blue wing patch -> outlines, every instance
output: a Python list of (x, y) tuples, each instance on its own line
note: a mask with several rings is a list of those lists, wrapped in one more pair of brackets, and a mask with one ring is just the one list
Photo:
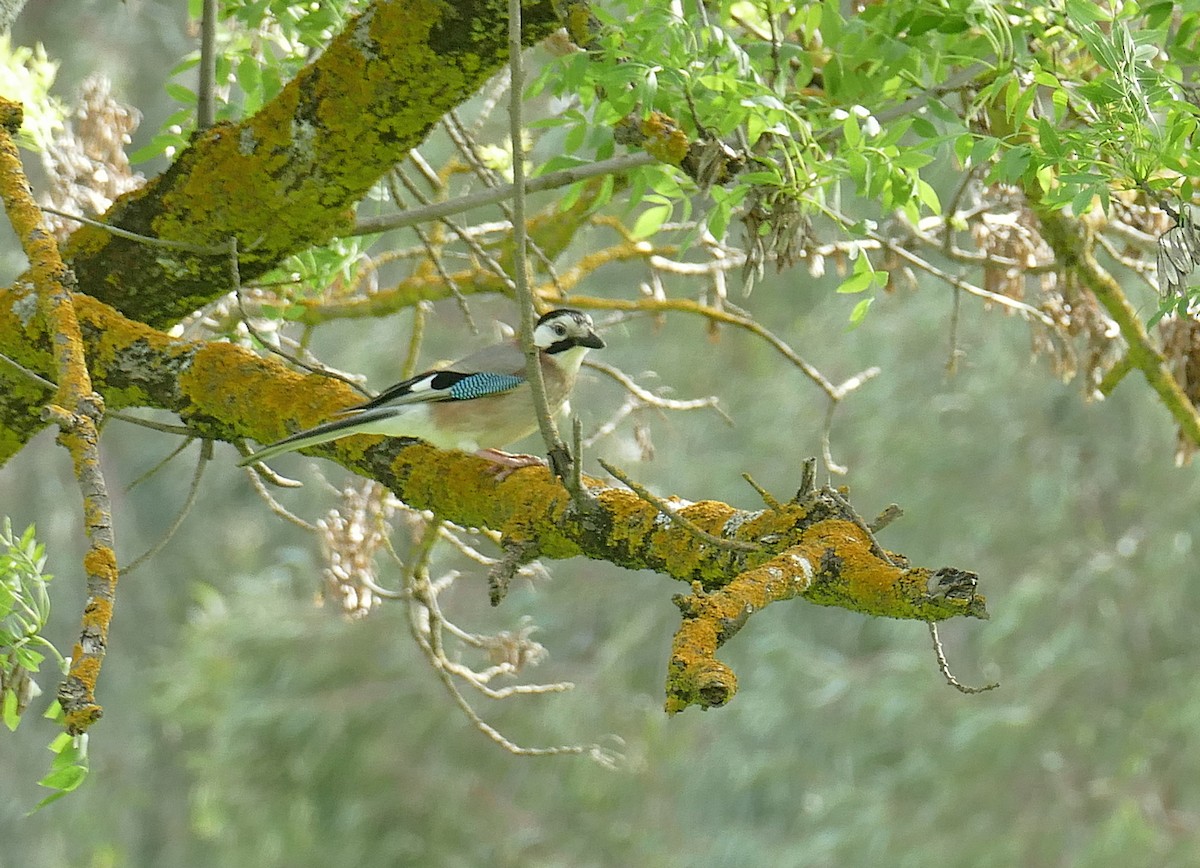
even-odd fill
[(519, 376), (489, 372), (480, 372), (462, 378), (458, 380), (446, 390), (446, 394), (453, 400), (470, 400), (500, 394), (512, 390), (525, 382), (524, 378)]

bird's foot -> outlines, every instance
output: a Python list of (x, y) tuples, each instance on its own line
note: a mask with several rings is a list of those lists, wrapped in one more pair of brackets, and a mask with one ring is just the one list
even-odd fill
[(545, 466), (546, 462), (538, 456), (527, 454), (515, 454), (496, 449), (482, 449), (476, 451), (475, 454), (495, 465), (492, 470), (498, 481), (502, 481), (516, 470), (527, 467), (538, 466)]

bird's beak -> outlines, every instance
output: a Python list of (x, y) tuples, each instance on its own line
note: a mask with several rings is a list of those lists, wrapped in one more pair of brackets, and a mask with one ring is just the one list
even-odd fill
[(597, 335), (590, 331), (588, 335), (578, 340), (578, 344), (582, 346), (594, 349), (601, 349), (606, 346), (605, 342)]

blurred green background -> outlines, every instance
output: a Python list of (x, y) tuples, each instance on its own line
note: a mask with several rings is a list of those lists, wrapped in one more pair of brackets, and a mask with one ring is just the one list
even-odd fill
[[(320, 566), (312, 539), (267, 512), (222, 445), (184, 528), (160, 555), (122, 582), (99, 697), (107, 712), (91, 738), (92, 776), (80, 791), (30, 817), (49, 758), (50, 725), (31, 716), (0, 744), (0, 864), (19, 866), (291, 866), (1200, 865), (1200, 700), (1194, 687), (1200, 652), (1194, 522), (1200, 495), (1195, 469), (1174, 467), (1174, 428), (1139, 379), (1094, 405), (1031, 358), (1026, 324), (964, 299), (958, 327), (959, 373), (946, 376), (952, 299), (943, 286), (880, 296), (862, 328), (846, 331), (852, 298), (794, 268), (738, 300), (836, 382), (874, 364), (884, 372), (848, 399), (833, 425), (833, 455), (848, 466), (852, 501), (867, 516), (896, 500), (907, 515), (884, 531), (881, 542), (920, 564), (978, 571), (993, 619), (949, 622), (941, 631), (952, 666), (964, 682), (1002, 681), (999, 691), (964, 697), (941, 680), (923, 624), (883, 621), (800, 603), (771, 607), (723, 650), (742, 688), (729, 708), (664, 716), (662, 690), (678, 585), (663, 577), (581, 560), (551, 564), (553, 581), (518, 585), (498, 611), (488, 608), (481, 574), (464, 580), (442, 601), (451, 616), (472, 629), (516, 629), (530, 615), (551, 655), (532, 677), (576, 681), (574, 693), (476, 705), (488, 720), (522, 744), (605, 741), (626, 757), (615, 771), (581, 759), (512, 758), (479, 735), (453, 706), (409, 638), (404, 607), (393, 602), (358, 623), (313, 605)], [(653, 370), (683, 398), (717, 393), (736, 428), (705, 411), (649, 418), (657, 457), (639, 463), (627, 431), (595, 448), (659, 492), (760, 507), (742, 471), (784, 498), (796, 489), (802, 458), (817, 454), (825, 407), (819, 392), (767, 346), (732, 330), (709, 344), (702, 322), (670, 317), (661, 328), (638, 320), (608, 330), (604, 359), (634, 373)], [(106, 69), (123, 99), (145, 110), (144, 135), (173, 108), (161, 92), (162, 72), (192, 47), (178, 3), (31, 2), (15, 29), (15, 42), (43, 41), (64, 64), (58, 89), (67, 97), (84, 73)], [(56, 573), (52, 640), (69, 649), (82, 603), (80, 508), (68, 458), (48, 430), (0, 471), (0, 511), (19, 529), (35, 521)], [(176, 445), (169, 437), (111, 422), (102, 442), (123, 561), (156, 542), (184, 499), (193, 464), (182, 460), (125, 495), (122, 489)], [(396, 376), (410, 321), (402, 315), (381, 322), (338, 324), (320, 334), (318, 350), (335, 367), (367, 373), (377, 389)], [(593, 426), (621, 402), (616, 387), (593, 373), (580, 382), (574, 408)], [(438, 309), (425, 361), (470, 339), (450, 305)], [(315, 482), (285, 500), (311, 520), (333, 505), (332, 494)], [(640, 270), (608, 271), (587, 292), (637, 285)], [(473, 307), (481, 322), (507, 308), (482, 300)], [(314, 480), (304, 458), (283, 466)]]

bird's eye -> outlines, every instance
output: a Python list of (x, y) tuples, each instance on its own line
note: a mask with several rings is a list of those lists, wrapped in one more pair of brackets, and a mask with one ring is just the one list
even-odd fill
[(551, 328), (557, 336), (561, 337), (565, 336), (566, 332), (566, 327), (561, 324), (556, 324)]

